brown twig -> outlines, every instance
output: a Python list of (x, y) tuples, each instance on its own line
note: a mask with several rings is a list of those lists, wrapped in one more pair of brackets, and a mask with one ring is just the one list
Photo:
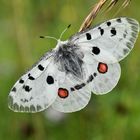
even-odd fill
[[(107, 1), (110, 1), (108, 0), (99, 0), (99, 2), (94, 5), (92, 10), (91, 11), (85, 19), (81, 26), (79, 30), (79, 32), (84, 30), (90, 27), (92, 22), (100, 11), (101, 11), (102, 7), (104, 6)], [(106, 11), (110, 11), (117, 3), (119, 0), (111, 0), (106, 9)], [(129, 4), (131, 0), (125, 0), (122, 5), (123, 9), (124, 8)]]
[(91, 24), (93, 20), (97, 15), (102, 7), (107, 1), (108, 0), (101, 0), (96, 4), (95, 5), (92, 10), (87, 17), (86, 17), (79, 30), (79, 32), (84, 30), (90, 27)]

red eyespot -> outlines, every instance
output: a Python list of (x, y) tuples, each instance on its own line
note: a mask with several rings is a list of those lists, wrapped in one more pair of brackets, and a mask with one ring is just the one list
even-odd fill
[(107, 72), (108, 71), (108, 67), (107, 64), (103, 63), (100, 62), (98, 65), (98, 71), (103, 74)]
[(69, 93), (67, 89), (59, 88), (58, 91), (58, 95), (60, 98), (64, 98), (68, 97)]

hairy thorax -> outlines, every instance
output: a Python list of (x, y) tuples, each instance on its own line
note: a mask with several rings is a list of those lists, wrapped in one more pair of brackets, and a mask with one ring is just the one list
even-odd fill
[(57, 63), (58, 67), (60, 70), (61, 71), (67, 72), (65, 73), (68, 74), (72, 74), (72, 75), (77, 77), (81, 79), (83, 79), (83, 70), (82, 63), (83, 65), (82, 57), (83, 59), (83, 54), (78, 47), (79, 46), (77, 46), (70, 44), (63, 44), (59, 46), (56, 52), (55, 61)]

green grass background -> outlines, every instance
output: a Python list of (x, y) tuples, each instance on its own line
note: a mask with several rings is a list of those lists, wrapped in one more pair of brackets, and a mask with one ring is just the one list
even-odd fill
[[(71, 35), (77, 32), (82, 22), (91, 9), (93, 4), (97, 1), (93, 0), (50, 0), (0, 0), (0, 140), (139, 140), (140, 138), (140, 39), (137, 40), (134, 50), (130, 54), (130, 55), (121, 62), (122, 70), (121, 79), (115, 89), (108, 94), (101, 96), (92, 95), (90, 102), (86, 108), (78, 112), (69, 114), (62, 120), (56, 123), (51, 121), (45, 117), (44, 113), (29, 114), (19, 113), (15, 113), (10, 110), (7, 105), (7, 97), (11, 88), (18, 78), (35, 62), (47, 51), (54, 47), (56, 43), (54, 40), (44, 39), (45, 40), (39, 39), (39, 35), (50, 35), (58, 38), (60, 34), (67, 25), (72, 24), (72, 26), (64, 35), (63, 39), (67, 39)], [(126, 8), (121, 10), (115, 17), (126, 16), (134, 18), (140, 21), (140, 0), (132, 0), (132, 3)], [(93, 23), (95, 24), (114, 17), (121, 4), (120, 2), (113, 10), (107, 13), (102, 12)]]

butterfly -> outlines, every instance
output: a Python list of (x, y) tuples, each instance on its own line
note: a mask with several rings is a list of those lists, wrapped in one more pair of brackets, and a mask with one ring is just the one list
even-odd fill
[(118, 62), (127, 56), (134, 46), (136, 40), (138, 36), (139, 30), (139, 23), (134, 19), (129, 18), (125, 17), (119, 17), (121, 18), (112, 19), (102, 23), (96, 26), (77, 33), (64, 42), (58, 39), (56, 47), (52, 50), (48, 52), (28, 71), (17, 81), (11, 90), (8, 99), (8, 105), (10, 109), (16, 112), (33, 112), (31, 113), (39, 112), (44, 110), (50, 106), (56, 110), (65, 113), (78, 111), (84, 108), (88, 103), (91, 97), (92, 93), (99, 95), (105, 94), (111, 91), (117, 84), (119, 80), (121, 74), (121, 70), (120, 66)]

